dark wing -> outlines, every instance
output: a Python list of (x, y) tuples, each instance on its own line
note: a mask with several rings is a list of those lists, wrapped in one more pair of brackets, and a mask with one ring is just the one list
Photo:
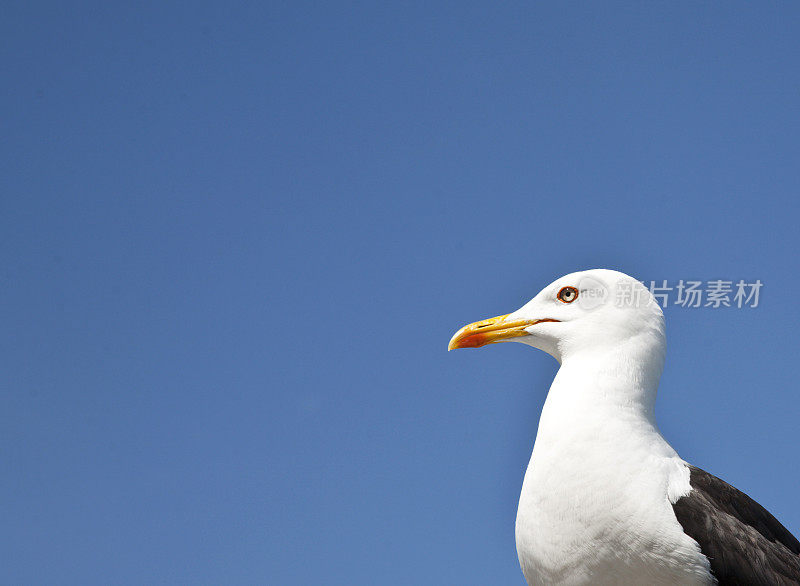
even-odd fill
[(694, 466), (690, 466), (690, 483), (693, 490), (687, 495), (679, 499), (673, 506), (677, 519), (686, 533), (698, 542), (702, 552), (709, 559), (713, 574), (721, 585), (800, 585), (800, 542), (764, 508), (745, 494), (718, 478)]

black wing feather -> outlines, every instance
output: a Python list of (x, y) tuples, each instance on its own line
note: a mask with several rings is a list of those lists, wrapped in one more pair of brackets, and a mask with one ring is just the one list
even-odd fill
[(745, 494), (718, 478), (694, 466), (690, 466), (690, 483), (693, 490), (673, 505), (676, 516), (684, 531), (699, 543), (702, 552), (710, 561), (712, 571), (720, 585), (800, 585), (800, 542), (764, 508)]

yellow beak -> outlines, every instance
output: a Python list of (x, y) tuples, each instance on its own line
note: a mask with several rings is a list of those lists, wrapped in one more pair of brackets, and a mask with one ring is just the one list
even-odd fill
[(448, 346), (448, 350), (463, 348), (475, 348), (509, 339), (528, 335), (524, 328), (543, 322), (556, 322), (560, 320), (552, 319), (525, 319), (505, 320), (510, 313), (470, 324), (460, 329), (451, 339)]

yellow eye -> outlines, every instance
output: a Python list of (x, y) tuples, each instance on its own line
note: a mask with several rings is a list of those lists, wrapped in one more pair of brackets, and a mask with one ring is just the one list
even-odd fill
[(557, 297), (559, 300), (565, 303), (571, 303), (577, 299), (578, 295), (578, 291), (576, 288), (569, 286), (564, 287), (558, 292)]

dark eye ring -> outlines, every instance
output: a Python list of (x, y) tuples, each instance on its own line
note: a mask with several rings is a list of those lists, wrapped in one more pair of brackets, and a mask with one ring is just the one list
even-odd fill
[(557, 297), (559, 300), (565, 303), (571, 303), (578, 298), (578, 291), (576, 288), (569, 286), (565, 286), (558, 292)]

